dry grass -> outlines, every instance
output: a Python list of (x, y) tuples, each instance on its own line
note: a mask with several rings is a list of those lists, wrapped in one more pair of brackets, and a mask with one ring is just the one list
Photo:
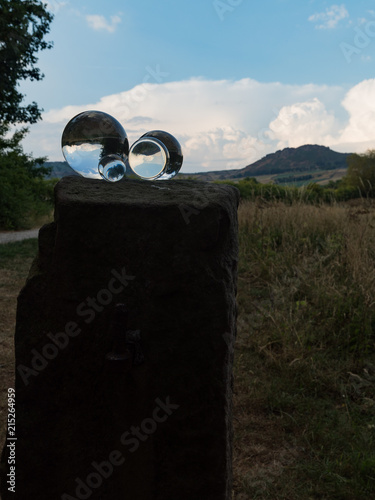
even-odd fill
[(357, 202), (353, 205), (315, 206), (298, 203), (291, 205), (258, 201), (242, 203), (239, 211), (240, 229), (239, 304), (238, 335), (235, 364), (235, 499), (284, 499), (337, 498), (344, 499), (371, 498), (375, 492), (375, 354), (375, 210), (371, 202)]
[(1, 402), (0, 407), (0, 441), (2, 444), (5, 437), (5, 430), (7, 414), (6, 412), (7, 390), (10, 387), (14, 387), (14, 375), (13, 338), (15, 319), (16, 298), (19, 292), (19, 283), (14, 281), (13, 277), (13, 273), (5, 269), (0, 269), (0, 326), (1, 324), (0, 337), (1, 358), (0, 367), (0, 375), (1, 381), (0, 398)]
[(0, 389), (0, 440), (1, 446), (4, 441), (6, 430), (7, 408), (7, 389), (14, 386), (14, 349), (13, 340), (15, 324), (17, 297), (20, 291), (23, 286), (37, 248), (36, 240), (26, 240), (28, 241), (6, 244), (0, 246), (0, 378), (1, 382)]

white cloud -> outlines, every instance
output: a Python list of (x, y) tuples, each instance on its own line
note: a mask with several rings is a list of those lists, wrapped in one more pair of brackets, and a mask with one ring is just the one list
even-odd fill
[(86, 15), (86, 20), (89, 26), (93, 29), (99, 31), (108, 31), (109, 33), (113, 33), (116, 31), (117, 27), (121, 22), (121, 17), (118, 15), (111, 16), (110, 21), (107, 20), (104, 16), (100, 15)]
[(185, 157), (189, 160), (189, 171), (210, 170), (221, 170), (237, 168), (241, 168), (255, 161), (269, 152), (269, 147), (260, 140), (242, 130), (229, 126), (224, 126), (186, 136), (179, 137)]
[(331, 7), (327, 8), (325, 12), (317, 13), (312, 15), (307, 19), (310, 21), (316, 23), (316, 29), (331, 29), (336, 28), (339, 22), (344, 19), (349, 17), (349, 14), (344, 4), (339, 5), (332, 5)]
[(277, 118), (270, 123), (270, 137), (278, 141), (278, 148), (281, 149), (285, 147), (296, 147), (302, 144), (306, 144), (310, 143), (322, 145), (330, 145), (334, 140), (331, 134), (337, 127), (335, 117), (333, 114), (328, 113), (323, 103), (317, 97), (311, 100), (300, 103), (296, 103), (290, 106), (285, 106), (281, 109)]
[(65, 1), (53, 0), (47, 0), (43, 2), (43, 3), (47, 5), (47, 10), (54, 14), (58, 13), (60, 10), (68, 4), (69, 3)]
[(53, 110), (43, 114), (43, 122), (30, 126), (30, 133), (25, 140), (25, 149), (39, 156), (47, 155), (52, 160), (63, 159), (60, 150), (60, 138), (66, 123), (75, 115), (85, 110), (94, 109), (109, 113), (122, 123), (127, 133), (131, 144), (147, 131), (158, 129), (166, 130), (176, 136), (181, 143), (184, 154), (184, 172), (241, 168), (283, 147), (297, 147), (306, 143), (325, 145), (340, 151), (359, 152), (375, 146), (375, 79), (363, 81), (348, 91), (341, 87), (322, 85), (287, 85), (279, 83), (262, 83), (251, 79), (210, 81), (196, 78), (184, 81), (142, 84), (121, 93), (105, 96), (95, 102)]
[(347, 111), (350, 117), (349, 121), (344, 128), (340, 137), (340, 142), (361, 142), (374, 140), (375, 136), (375, 79), (370, 79), (362, 82), (353, 87), (346, 95), (342, 103), (343, 106)]

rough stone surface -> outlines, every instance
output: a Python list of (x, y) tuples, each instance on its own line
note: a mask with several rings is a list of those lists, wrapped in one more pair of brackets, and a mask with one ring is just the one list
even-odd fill
[[(61, 179), (56, 188), (55, 222), (43, 227), (39, 234), (39, 253), (30, 271), (28, 281), (19, 296), (15, 339), (17, 440), (16, 455), (16, 496), (6, 490), (6, 447), (2, 456), (1, 489), (3, 500), (52, 500), (86, 498), (105, 500), (231, 500), (231, 390), (233, 345), (236, 327), (237, 220), (238, 190), (229, 186), (178, 180), (153, 182), (129, 180), (113, 184), (76, 177)], [(109, 327), (116, 303), (125, 303), (129, 309), (128, 329), (140, 331), (145, 362), (127, 372), (105, 360), (113, 345)]]

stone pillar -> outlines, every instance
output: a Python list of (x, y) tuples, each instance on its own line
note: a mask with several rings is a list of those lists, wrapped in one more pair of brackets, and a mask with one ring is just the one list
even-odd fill
[[(7, 446), (3, 450), (1, 474), (1, 499), (38, 500), (98, 499), (106, 500), (231, 500), (231, 441), (232, 357), (236, 326), (237, 221), (238, 191), (230, 186), (179, 180), (151, 182), (128, 180), (114, 184), (77, 177), (66, 177), (56, 187), (55, 222), (43, 227), (39, 234), (39, 253), (32, 267), (26, 284), (19, 296), (15, 339), (16, 363), (16, 494), (7, 491)], [(114, 350), (113, 323), (115, 305), (125, 304), (128, 311), (128, 329), (140, 336), (144, 363), (132, 365), (108, 359), (107, 354)]]

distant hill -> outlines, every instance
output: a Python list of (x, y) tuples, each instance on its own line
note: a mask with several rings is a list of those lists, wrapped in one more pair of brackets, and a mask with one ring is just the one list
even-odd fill
[(74, 175), (75, 176), (79, 175), (69, 166), (67, 162), (62, 161), (58, 161), (52, 162), (49, 161), (45, 163), (46, 168), (47, 167), (52, 167), (52, 169), (51, 173), (47, 178), (51, 179), (54, 178), (62, 178), (62, 177)]
[[(182, 171), (180, 177), (191, 177), (195, 179), (206, 181), (237, 179), (248, 177), (254, 177), (271, 176), (266, 180), (276, 183), (293, 182), (293, 180), (320, 182), (321, 177), (324, 184), (326, 175), (324, 172), (333, 171), (341, 171), (334, 175), (342, 176), (347, 167), (347, 158), (349, 154), (335, 152), (328, 147), (316, 145), (305, 145), (297, 148), (287, 148), (268, 155), (254, 163), (247, 166), (241, 169), (205, 172), (206, 173), (187, 174)], [(70, 175), (78, 175), (66, 162), (61, 161), (57, 162), (46, 162), (46, 166), (52, 167), (52, 171), (49, 178), (61, 178)], [(288, 174), (288, 176), (277, 177), (281, 174)], [(320, 176), (313, 173), (323, 172)], [(332, 178), (332, 174), (327, 178)]]
[(316, 145), (305, 145), (297, 148), (287, 148), (268, 155), (254, 163), (247, 166), (241, 169), (220, 171), (216, 171), (194, 174), (193, 177), (202, 180), (212, 180), (239, 179), (247, 177), (255, 177), (288, 173), (294, 174), (299, 173), (310, 173), (316, 171), (342, 169), (347, 169), (347, 158), (349, 154), (335, 152), (328, 147)]
[(329, 170), (347, 168), (347, 158), (350, 154), (334, 152), (329, 147), (314, 145), (305, 145), (297, 148), (286, 148), (269, 155), (237, 172), (244, 176), (249, 176), (277, 174), (288, 172), (310, 172), (313, 170)]
[[(52, 162), (53, 161), (49, 161), (45, 162), (45, 167), (50, 167), (52, 168), (50, 176), (45, 177), (49, 179), (56, 178), (60, 179), (60, 178), (68, 176), (78, 176), (81, 174), (76, 173), (69, 165), (67, 162), (63, 161), (58, 161)], [(127, 174), (131, 174), (131, 172), (127, 166)]]

